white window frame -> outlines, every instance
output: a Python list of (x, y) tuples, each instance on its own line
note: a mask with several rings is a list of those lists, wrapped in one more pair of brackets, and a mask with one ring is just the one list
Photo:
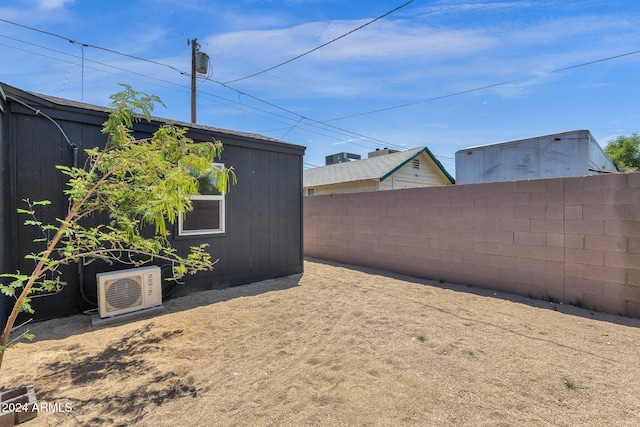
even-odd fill
[[(206, 195), (200, 194), (191, 196), (191, 200), (198, 200), (219, 201), (219, 218), (220, 228), (216, 229), (203, 229), (185, 230), (183, 222), (183, 213), (179, 211), (178, 220), (178, 236), (194, 236), (201, 235), (224, 234), (226, 226), (226, 210), (225, 193), (223, 190), (220, 195)], [(213, 163), (214, 167), (221, 169), (225, 167), (223, 163)]]

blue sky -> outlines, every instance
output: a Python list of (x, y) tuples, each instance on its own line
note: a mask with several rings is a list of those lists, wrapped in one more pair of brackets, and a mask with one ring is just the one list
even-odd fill
[[(0, 5), (0, 81), (25, 90), (106, 106), (109, 95), (119, 90), (117, 82), (129, 83), (134, 89), (158, 95), (168, 107), (155, 110), (155, 116), (190, 122), (190, 39), (197, 38), (201, 49), (211, 57), (210, 74), (198, 78), (197, 115), (199, 124), (259, 134), (306, 146), (305, 167), (324, 164), (324, 156), (344, 151), (363, 155), (379, 147), (406, 149), (427, 145), (453, 176), (455, 151), (467, 147), (587, 128), (603, 146), (611, 139), (640, 131), (640, 51), (640, 3), (635, 0), (623, 1), (586, 0), (582, 1), (414, 1), (379, 20), (369, 22), (405, 4), (406, 0), (368, 1), (339, 0), (229, 1), (194, 0), (183, 2), (164, 0), (89, 1), (73, 0), (1, 0)], [(362, 26), (358, 30), (269, 72), (261, 72), (312, 50)]]

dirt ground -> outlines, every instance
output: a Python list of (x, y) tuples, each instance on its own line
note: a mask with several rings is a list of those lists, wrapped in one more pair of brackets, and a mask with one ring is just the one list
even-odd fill
[(384, 272), (307, 259), (304, 274), (218, 291), (209, 291), (166, 301), (164, 314), (112, 327), (92, 328), (89, 316), (83, 315), (33, 324), (36, 341), (8, 350), (2, 370), (3, 387), (34, 384), (38, 401), (48, 403), (52, 411), (44, 411), (23, 426), (336, 426), (640, 426), (640, 319), (632, 319), (499, 293), (420, 280)]

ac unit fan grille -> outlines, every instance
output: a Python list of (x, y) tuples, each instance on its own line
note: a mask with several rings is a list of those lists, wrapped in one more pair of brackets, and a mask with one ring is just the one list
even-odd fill
[(142, 290), (141, 283), (135, 279), (130, 277), (128, 278), (122, 278), (107, 283), (105, 295), (106, 301), (111, 308), (115, 309), (122, 309), (134, 306), (140, 305), (141, 303)]

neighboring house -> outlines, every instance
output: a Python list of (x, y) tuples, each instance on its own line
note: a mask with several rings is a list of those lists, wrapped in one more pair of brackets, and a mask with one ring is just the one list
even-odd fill
[(457, 184), (533, 179), (578, 176), (617, 172), (616, 166), (606, 155), (591, 133), (587, 130), (572, 131), (513, 141), (467, 148), (457, 151), (455, 157)]
[[(194, 291), (226, 287), (303, 272), (302, 223), (302, 167), (305, 148), (266, 137), (187, 123), (171, 122), (188, 129), (187, 136), (196, 141), (220, 140), (224, 147), (220, 163), (234, 168), (238, 181), (227, 194), (212, 196), (200, 202), (197, 214), (180, 220), (171, 231), (170, 241), (181, 253), (187, 253), (190, 246), (208, 243), (212, 257), (219, 260), (212, 271), (186, 277), (186, 285), (169, 288), (165, 282), (163, 291), (171, 290), (173, 296), (185, 295)], [(23, 227), (24, 216), (16, 213), (25, 198), (51, 201), (42, 219), (47, 224), (65, 216), (67, 204), (63, 191), (66, 185), (66, 176), (56, 169), (56, 165), (82, 165), (85, 159), (84, 149), (104, 146), (107, 137), (100, 132), (108, 115), (105, 108), (26, 92), (0, 83), (0, 186), (2, 190), (0, 208), (0, 273), (28, 272), (33, 269), (32, 261), (24, 260), (24, 255), (42, 250), (31, 241), (37, 236), (34, 227)], [(67, 315), (91, 308), (96, 301), (96, 273), (131, 267), (120, 265), (110, 266), (97, 261), (86, 266), (64, 266), (63, 278), (68, 284), (59, 294), (33, 300), (36, 316), (40, 319)], [(135, 137), (147, 137), (169, 120), (154, 119), (134, 124)]]
[(455, 182), (441, 164), (426, 147), (422, 147), (404, 151), (396, 151), (387, 149), (379, 150), (370, 153), (367, 159), (357, 160), (304, 170), (303, 177), (305, 195), (317, 195), (347, 193), (433, 186), (449, 185)]

